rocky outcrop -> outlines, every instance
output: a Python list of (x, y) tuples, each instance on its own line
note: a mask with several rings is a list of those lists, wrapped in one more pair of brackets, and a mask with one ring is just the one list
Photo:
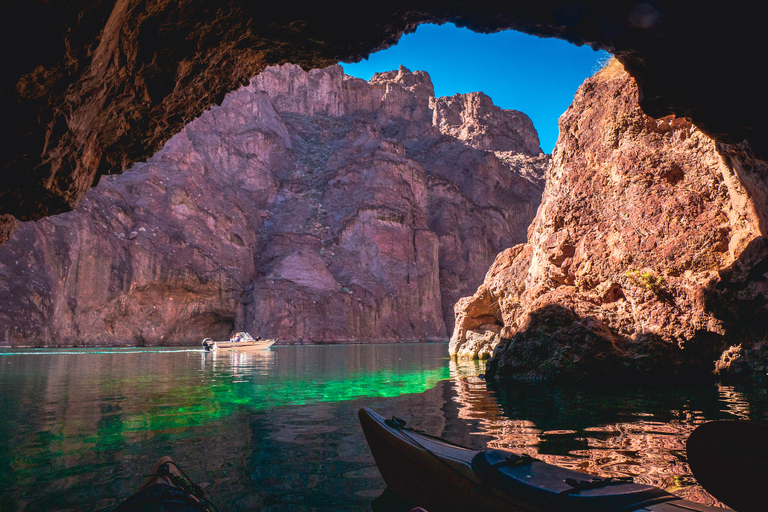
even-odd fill
[[(614, 2), (546, 0), (533, 3), (393, 1), (367, 5), (366, 15), (349, 22), (346, 3), (262, 5), (244, 1), (187, 0), (142, 2), (138, 0), (53, 2), (40, 0), (6, 0), (0, 7), (2, 45), (9, 50), (0, 79), (0, 105), (5, 123), (0, 204), (0, 244), (14, 225), (8, 214), (24, 221), (70, 210), (81, 202), (88, 188), (103, 175), (121, 172), (153, 154), (187, 123), (268, 66), (290, 61), (308, 68), (358, 60), (397, 41), (401, 34), (414, 30), (418, 24), (452, 22), (487, 34), (508, 28), (607, 50), (616, 56), (641, 85), (640, 102), (646, 114), (659, 118), (671, 114), (690, 118), (704, 132), (728, 146), (725, 150), (740, 158), (739, 177), (753, 197), (765, 194), (768, 175), (765, 165), (768, 136), (761, 78), (751, 50), (766, 46), (759, 4), (723, 5), (715, 9), (701, 9), (698, 3), (664, 0), (649, 2), (622, 0)], [(764, 236), (768, 219), (768, 203), (757, 204)], [(713, 55), (728, 55), (727, 63), (713, 63)], [(739, 80), (727, 71), (739, 69)]]
[(434, 114), (434, 124), (444, 133), (465, 141), (477, 149), (507, 151), (529, 155), (540, 153), (538, 136), (530, 119), (523, 113), (512, 110), (504, 110), (494, 105), (490, 97), (481, 92), (458, 94), (451, 97), (438, 98), (433, 102)]
[[(637, 86), (616, 61), (581, 86), (570, 109), (560, 118), (560, 133), (541, 206), (529, 231), (528, 243), (502, 251), (474, 296), (461, 299), (456, 306), (457, 323), (451, 343), (451, 353), (460, 356), (485, 356), (497, 344), (488, 365), (488, 375), (496, 379), (590, 378), (607, 375), (654, 374), (669, 375), (690, 372), (712, 372), (723, 350), (727, 356), (718, 364), (721, 371), (765, 370), (765, 321), (768, 309), (768, 245), (761, 235), (755, 200), (740, 183), (732, 159), (722, 157), (715, 143), (685, 119), (670, 116), (660, 119), (650, 118), (639, 109)], [(728, 348), (741, 343), (740, 350)]]
[[(445, 338), (452, 328), (454, 301), (476, 289), (499, 250), (522, 242), (540, 201), (548, 155), (541, 154), (535, 130), (524, 114), (498, 109), (489, 100), (468, 98), (435, 99), (429, 74), (402, 69), (376, 75), (370, 82), (345, 76), (340, 66), (306, 72), (293, 64), (268, 69), (191, 123), (150, 160), (119, 176), (104, 177), (75, 211), (34, 222), (22, 222), (10, 240), (0, 248), (0, 338), (16, 345), (192, 344), (204, 337), (224, 338), (236, 327), (289, 342), (368, 340), (411, 340)], [(462, 118), (467, 134), (476, 118), (479, 137), (458, 137), (438, 121), (447, 117)], [(519, 127), (511, 133), (499, 127)], [(444, 105), (437, 115), (434, 104)]]

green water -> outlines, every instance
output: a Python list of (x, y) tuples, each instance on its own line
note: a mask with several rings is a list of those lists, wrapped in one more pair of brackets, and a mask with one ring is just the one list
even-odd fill
[(109, 510), (132, 492), (158, 457), (170, 454), (204, 489), (213, 502), (223, 511), (350, 511), (381, 510), (382, 481), (359, 429), (356, 412), (362, 406), (406, 418), (412, 425), (472, 447), (492, 446), (527, 452), (554, 463), (608, 476), (629, 475), (698, 501), (713, 501), (694, 482), (685, 463), (684, 440), (696, 425), (709, 419), (741, 417), (765, 421), (768, 400), (761, 389), (707, 384), (685, 388), (581, 388), (540, 385), (516, 386), (501, 393), (489, 392), (480, 376), (483, 366), (473, 363), (458, 365), (449, 361), (445, 344), (372, 345), (275, 347), (263, 352), (206, 354), (196, 349), (127, 349), (7, 350), (0, 352), (0, 505), (1, 511)]

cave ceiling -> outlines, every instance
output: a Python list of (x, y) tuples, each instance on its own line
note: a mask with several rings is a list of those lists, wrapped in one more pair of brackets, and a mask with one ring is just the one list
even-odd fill
[(0, 104), (5, 124), (0, 185), (0, 223), (35, 219), (75, 208), (101, 175), (123, 172), (135, 162), (147, 159), (187, 123), (269, 65), (293, 62), (306, 68), (323, 67), (339, 61), (354, 62), (391, 45), (420, 24), (450, 22), (482, 33), (511, 29), (606, 50), (618, 58), (639, 83), (642, 109), (655, 118), (673, 114), (690, 118), (703, 131), (724, 144), (746, 141), (763, 160), (767, 153), (764, 93), (757, 58), (766, 44), (759, 4), (735, 2), (704, 8), (701, 3), (674, 1), (641, 2), (618, 0), (612, 2), (510, 1), (383, 1), (366, 4), (332, 1), (297, 5), (280, 2), (200, 0), (6, 0), (0, 3), (5, 60), (0, 82)]

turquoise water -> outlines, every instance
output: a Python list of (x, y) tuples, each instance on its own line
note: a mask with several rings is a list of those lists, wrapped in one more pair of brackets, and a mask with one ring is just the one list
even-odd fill
[(356, 413), (360, 406), (368, 406), (387, 416), (394, 414), (407, 419), (411, 425), (472, 447), (495, 446), (529, 453), (548, 461), (608, 476), (632, 475), (636, 481), (658, 485), (696, 501), (713, 502), (694, 482), (685, 463), (684, 440), (697, 423), (720, 418), (768, 419), (766, 394), (760, 388), (709, 384), (680, 388), (580, 388), (541, 385), (515, 386), (502, 394), (486, 390), (480, 363), (455, 364), (449, 361), (445, 344), (368, 345), (275, 347), (262, 352), (206, 354), (196, 349), (129, 349), (1, 350), (0, 358), (0, 511), (109, 510), (136, 488), (157, 458), (169, 454), (198, 482), (221, 511), (345, 511), (384, 510), (380, 496), (385, 488), (360, 431)]

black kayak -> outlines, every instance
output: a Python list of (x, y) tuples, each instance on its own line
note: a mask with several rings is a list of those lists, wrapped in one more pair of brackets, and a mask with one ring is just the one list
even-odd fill
[(409, 428), (399, 418), (386, 419), (367, 408), (361, 408), (359, 418), (367, 441), (380, 472), (388, 487), (408, 500), (432, 512), (656, 512), (723, 512), (728, 510), (687, 501), (656, 487), (632, 483), (630, 479), (601, 478), (546, 463), (537, 459), (502, 450), (473, 450)]
[(179, 466), (169, 457), (165, 456), (159, 459), (154, 466), (150, 474), (136, 493), (127, 498), (116, 507), (112, 512), (217, 512), (216, 507), (204, 497), (204, 491), (196, 484), (190, 480)]

